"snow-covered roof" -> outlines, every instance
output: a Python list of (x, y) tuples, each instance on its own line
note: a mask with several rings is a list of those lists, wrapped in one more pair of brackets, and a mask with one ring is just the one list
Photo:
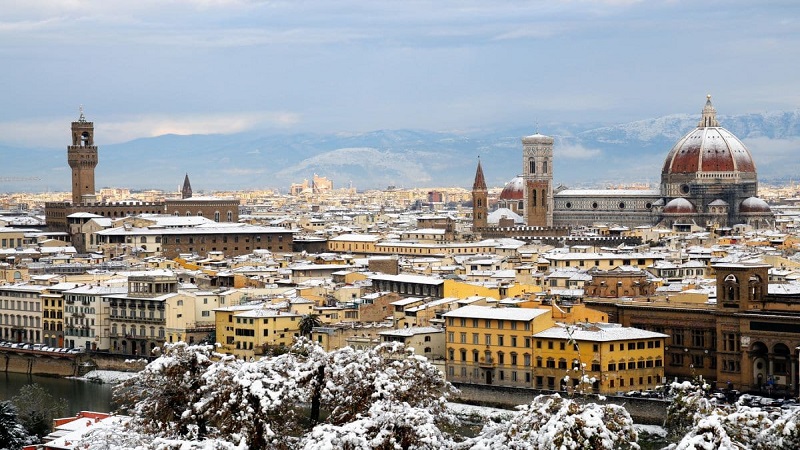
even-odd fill
[(561, 325), (556, 326), (532, 335), (536, 338), (559, 339), (574, 339), (578, 341), (611, 342), (610, 341), (632, 340), (665, 338), (669, 337), (668, 335), (636, 328), (628, 327), (623, 327), (618, 324), (610, 324), (598, 323), (570, 327), (571, 334), (566, 327)]
[(445, 331), (443, 329), (435, 327), (411, 327), (405, 328), (385, 331), (378, 333), (381, 335), (393, 336), (406, 337), (410, 337), (415, 335), (424, 334), (438, 333), (442, 333)]
[(520, 308), (499, 308), (473, 305), (469, 305), (449, 312), (442, 315), (445, 317), (468, 318), (505, 320), (524, 321), (530, 321), (537, 317), (550, 313), (550, 309)]

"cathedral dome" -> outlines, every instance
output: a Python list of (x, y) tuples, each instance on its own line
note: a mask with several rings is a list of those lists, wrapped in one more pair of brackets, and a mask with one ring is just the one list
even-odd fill
[(701, 174), (705, 172), (715, 172), (715, 178), (725, 178), (720, 172), (741, 173), (750, 173), (755, 174), (756, 170), (751, 154), (743, 143), (729, 131), (719, 125), (716, 118), (716, 111), (711, 103), (709, 95), (703, 111), (702, 118), (697, 127), (686, 135), (675, 144), (666, 157), (662, 172), (662, 176), (673, 174)]
[(771, 209), (765, 201), (757, 197), (749, 197), (741, 202), (739, 210), (740, 210), (740, 213), (747, 214), (752, 214), (771, 213)]
[(689, 201), (684, 198), (679, 197), (672, 200), (667, 203), (664, 208), (663, 211), (664, 214), (694, 214), (697, 212), (695, 206)]
[(522, 200), (524, 196), (524, 184), (522, 176), (517, 176), (506, 183), (506, 184), (500, 195), (499, 200)]

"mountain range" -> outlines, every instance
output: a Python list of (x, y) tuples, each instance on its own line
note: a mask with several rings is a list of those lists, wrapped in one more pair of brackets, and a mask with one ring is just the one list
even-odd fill
[[(335, 188), (353, 186), (360, 190), (387, 187), (471, 187), (479, 156), (489, 185), (500, 186), (521, 172), (521, 137), (538, 131), (529, 127), (512, 127), (460, 132), (442, 132), (419, 130), (382, 130), (365, 133), (328, 133), (263, 134), (252, 132), (223, 135), (165, 135), (110, 145), (102, 145), (102, 124), (96, 124), (100, 163), (96, 170), (96, 187), (178, 190), (187, 172), (196, 191), (255, 189), (276, 189), (285, 193), (291, 183), (309, 179), (315, 174), (332, 179)], [(698, 125), (699, 115), (679, 114), (614, 125), (552, 123), (539, 127), (540, 133), (554, 136), (554, 183), (574, 187), (598, 187), (635, 183), (658, 184), (662, 164), (668, 151), (678, 139)], [(761, 181), (778, 183), (796, 180), (800, 174), (800, 114), (799, 110), (717, 117), (721, 124), (741, 139), (748, 147), (756, 163)], [(18, 148), (0, 144), (3, 172), (0, 176), (0, 192), (69, 191), (70, 171), (66, 161), (66, 146), (69, 135), (65, 132), (65, 146), (61, 148)], [(38, 181), (24, 181), (29, 177), (39, 177)]]

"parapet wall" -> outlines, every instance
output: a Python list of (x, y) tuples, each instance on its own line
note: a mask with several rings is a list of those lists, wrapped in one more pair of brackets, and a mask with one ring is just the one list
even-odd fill
[[(555, 392), (533, 389), (470, 384), (462, 383), (452, 383), (461, 392), (453, 399), (460, 402), (511, 409), (518, 405), (528, 404), (538, 395), (549, 395)], [(579, 402), (591, 402), (603, 404), (615, 404), (624, 406), (636, 423), (659, 425), (663, 425), (666, 419), (666, 412), (669, 402), (658, 399), (650, 399), (615, 396), (605, 396), (602, 401), (597, 396), (584, 397), (576, 396), (575, 400)]]

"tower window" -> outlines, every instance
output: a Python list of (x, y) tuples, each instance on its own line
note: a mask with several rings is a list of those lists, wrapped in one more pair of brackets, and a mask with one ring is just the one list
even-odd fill
[(536, 164), (534, 160), (530, 160), (529, 163), (529, 171), (531, 174), (535, 174), (536, 172)]
[(548, 165), (547, 161), (544, 161), (543, 164), (543, 172), (545, 175), (548, 171)]
[(531, 205), (532, 207), (536, 207), (537, 205), (537, 192), (536, 190), (532, 190), (531, 193)]

